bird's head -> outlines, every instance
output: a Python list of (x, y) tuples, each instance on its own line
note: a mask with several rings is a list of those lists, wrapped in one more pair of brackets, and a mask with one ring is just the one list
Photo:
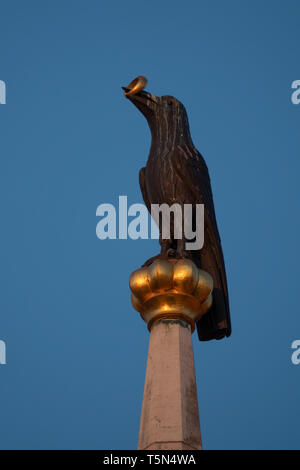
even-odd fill
[(128, 85), (128, 87), (122, 87), (125, 97), (129, 99), (139, 110), (144, 115), (148, 122), (153, 137), (157, 137), (161, 136), (168, 137), (172, 139), (176, 136), (185, 138), (190, 138), (187, 114), (183, 104), (173, 96), (157, 96), (144, 90), (147, 84), (147, 80), (144, 76), (139, 76)]

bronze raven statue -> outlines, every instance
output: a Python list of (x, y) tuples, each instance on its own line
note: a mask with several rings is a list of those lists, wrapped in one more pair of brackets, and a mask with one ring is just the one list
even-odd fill
[[(231, 327), (227, 283), (222, 247), (217, 225), (209, 173), (204, 159), (192, 142), (186, 110), (182, 103), (172, 96), (163, 96), (159, 97), (144, 91), (147, 81), (145, 77), (139, 76), (127, 87), (122, 87), (125, 92), (125, 96), (133, 103), (146, 118), (151, 131), (152, 139), (149, 157), (146, 166), (139, 171), (140, 185), (144, 201), (151, 214), (151, 204), (161, 204), (165, 203), (171, 206), (176, 203), (181, 205), (191, 204), (193, 208), (198, 204), (204, 204), (204, 245), (200, 250), (185, 251), (185, 239), (175, 239), (172, 233), (169, 239), (163, 239), (160, 232), (161, 253), (157, 257), (189, 257), (200, 268), (208, 272), (213, 278), (214, 284), (212, 308), (197, 323), (198, 336), (201, 341), (220, 339), (231, 334)], [(154, 258), (150, 259), (147, 264), (152, 262)]]

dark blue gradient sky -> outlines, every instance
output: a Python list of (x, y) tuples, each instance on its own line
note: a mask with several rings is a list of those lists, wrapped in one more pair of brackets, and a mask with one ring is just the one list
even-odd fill
[(0, 176), (1, 252), (0, 338), (7, 343), (7, 364), (0, 366), (0, 448), (47, 449), (69, 448), (136, 449), (149, 335), (145, 325), (131, 306), (128, 280), (130, 273), (158, 251), (157, 240), (99, 240), (96, 236), (96, 208), (101, 202), (117, 203), (119, 195), (128, 195), (128, 203), (142, 202), (137, 173), (146, 160), (151, 140), (146, 121), (123, 96), (120, 87), (141, 73), (149, 78), (148, 90), (158, 95), (172, 94), (187, 107), (194, 143), (205, 157), (211, 174), (217, 215), (227, 268), (233, 327), (232, 338), (220, 342), (200, 343), (194, 334), (194, 351), (204, 448), (299, 448), (299, 393), (300, 367), (291, 363), (291, 342), (300, 338), (299, 287), (299, 235), (300, 107), (291, 103), (291, 83), (299, 78), (300, 1), (257, 0), (156, 1), (13, 1), (0, 2), (0, 79), (7, 83), (7, 105), (0, 105)]

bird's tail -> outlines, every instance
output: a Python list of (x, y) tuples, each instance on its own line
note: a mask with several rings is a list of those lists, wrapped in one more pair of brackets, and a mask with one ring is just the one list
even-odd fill
[(231, 335), (231, 326), (229, 306), (225, 269), (220, 270), (212, 253), (208, 252), (195, 251), (193, 254), (193, 260), (198, 267), (208, 272), (213, 277), (214, 287), (212, 295), (213, 299), (212, 307), (197, 323), (198, 336), (200, 341), (206, 341), (214, 339), (218, 340)]

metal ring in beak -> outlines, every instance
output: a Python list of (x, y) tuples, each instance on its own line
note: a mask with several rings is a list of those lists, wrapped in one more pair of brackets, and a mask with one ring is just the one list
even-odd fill
[(131, 96), (136, 94), (144, 89), (147, 85), (148, 81), (146, 77), (144, 76), (139, 76), (133, 80), (127, 87), (131, 89), (129, 91), (125, 93), (125, 96)]

